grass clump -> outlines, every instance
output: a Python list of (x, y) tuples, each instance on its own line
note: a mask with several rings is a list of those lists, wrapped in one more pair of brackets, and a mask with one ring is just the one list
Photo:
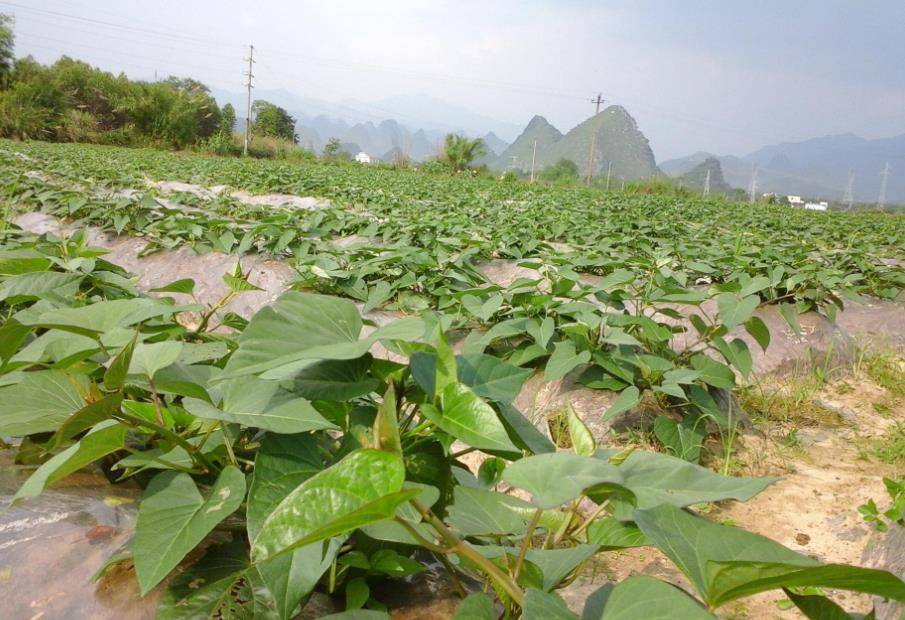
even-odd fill
[(884, 437), (878, 440), (874, 447), (874, 454), (880, 461), (893, 466), (899, 469), (905, 469), (905, 423), (897, 422)]

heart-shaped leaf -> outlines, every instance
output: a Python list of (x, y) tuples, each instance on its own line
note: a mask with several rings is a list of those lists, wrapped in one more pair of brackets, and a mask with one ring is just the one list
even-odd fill
[(232, 513), (242, 504), (245, 496), (245, 477), (239, 469), (228, 465), (221, 473), (205, 498), (199, 491), (193, 479), (188, 474), (169, 471), (160, 474), (151, 480), (139, 507), (136, 529), (131, 545), (133, 553), (136, 573), (142, 596), (148, 592), (169, 574), (172, 569), (213, 530), (215, 526)]

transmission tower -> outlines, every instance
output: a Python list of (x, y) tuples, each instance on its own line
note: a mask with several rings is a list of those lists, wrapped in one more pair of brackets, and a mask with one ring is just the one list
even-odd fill
[(749, 188), (749, 202), (754, 204), (757, 188), (757, 181), (758, 167), (755, 163), (754, 169), (753, 167)]
[(710, 192), (711, 171), (709, 168), (706, 172), (703, 191), (703, 196), (705, 197), (709, 196)]
[(848, 174), (848, 178), (844, 196), (843, 201), (846, 205), (847, 210), (851, 211), (853, 207), (853, 190), (854, 172), (851, 168)]
[(888, 179), (890, 173), (890, 169), (889, 162), (886, 162), (884, 169), (881, 173), (881, 183), (877, 206), (881, 208), (885, 205)]

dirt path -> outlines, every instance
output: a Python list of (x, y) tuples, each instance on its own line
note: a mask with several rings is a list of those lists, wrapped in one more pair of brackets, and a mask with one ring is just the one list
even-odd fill
[[(839, 414), (835, 424), (817, 425), (793, 417), (788, 422), (759, 425), (767, 434), (751, 434), (740, 439), (732, 469), (733, 475), (782, 476), (781, 480), (747, 502), (724, 502), (705, 513), (708, 518), (765, 535), (789, 548), (828, 563), (869, 565), (878, 560), (878, 568), (896, 568), (883, 565), (893, 559), (872, 551), (872, 547), (892, 544), (862, 520), (857, 508), (872, 498), (884, 509), (889, 502), (882, 480), (884, 476), (901, 478), (905, 472), (905, 454), (898, 454), (898, 463), (886, 463), (877, 456), (897, 430), (896, 423), (905, 425), (905, 399), (876, 384), (870, 377), (860, 373), (834, 382), (813, 393), (812, 400)], [(653, 575), (694, 591), (670, 561), (657, 550), (646, 548), (600, 555), (601, 560), (565, 592), (572, 608), (580, 609), (583, 600), (608, 579), (621, 580), (636, 574)], [(779, 606), (785, 598), (781, 591), (774, 591), (725, 605), (718, 613), (725, 619), (797, 619), (805, 617), (795, 610)], [(841, 591), (826, 592), (849, 612), (866, 613), (872, 607), (870, 597)]]

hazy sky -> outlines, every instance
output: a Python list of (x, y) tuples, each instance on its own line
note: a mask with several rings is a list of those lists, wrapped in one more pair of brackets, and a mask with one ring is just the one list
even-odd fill
[[(224, 0), (21, 0), (17, 3), (0, 2), (0, 11), (16, 14), (17, 53), (50, 62), (63, 53), (139, 78), (170, 74), (189, 75), (221, 89), (240, 92), (246, 44), (256, 46), (256, 83), (261, 89), (284, 88), (300, 95), (335, 101), (373, 101), (396, 95), (425, 93), (518, 126), (540, 113), (565, 132), (594, 111), (589, 99), (600, 90), (609, 102), (625, 105), (650, 140), (658, 161), (700, 150), (742, 155), (765, 144), (851, 131), (870, 138), (905, 134), (905, 0), (779, 0), (519, 1), (344, 0), (231, 2)], [(415, 119), (398, 118), (402, 123), (417, 125)]]

